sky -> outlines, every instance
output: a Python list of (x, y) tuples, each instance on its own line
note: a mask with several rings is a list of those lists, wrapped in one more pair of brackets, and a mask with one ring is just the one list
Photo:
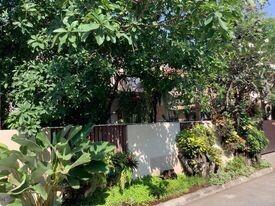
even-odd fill
[(265, 11), (267, 16), (270, 17), (275, 17), (275, 0), (269, 0), (269, 6), (266, 6)]

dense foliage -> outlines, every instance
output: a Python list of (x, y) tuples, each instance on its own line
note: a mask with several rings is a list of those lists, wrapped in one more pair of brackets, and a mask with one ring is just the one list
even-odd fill
[(275, 20), (274, 18), (270, 18), (265, 21), (266, 28), (268, 31), (268, 37), (269, 45), (268, 49), (271, 51), (269, 51), (271, 54), (271, 63), (275, 64), (275, 54), (274, 56), (275, 48)]
[(13, 137), (13, 141), (19, 144), (20, 151), (10, 150), (5, 146), (1, 144), (0, 153), (0, 172), (1, 178), (0, 183), (1, 193), (6, 193), (14, 197), (14, 202), (18, 205), (31, 205), (35, 206), (40, 205), (50, 206), (60, 204), (68, 198), (71, 190), (78, 194), (78, 198), (86, 196), (90, 194), (99, 186), (106, 184), (106, 175), (109, 170), (110, 157), (114, 151), (114, 147), (105, 142), (93, 143), (85, 138), (90, 133), (90, 129), (82, 129), (81, 127), (73, 128), (68, 126), (57, 135), (50, 141), (48, 136), (43, 132), (38, 133), (35, 137), (27, 138), (21, 135)]
[(251, 157), (254, 157), (260, 154), (267, 146), (269, 142), (269, 141), (263, 131), (260, 130), (256, 127), (252, 125), (248, 125), (246, 131), (247, 129), (247, 134), (246, 143), (248, 148), (248, 152)]
[(182, 163), (187, 174), (196, 175), (194, 174), (207, 175), (211, 172), (215, 172), (217, 169), (217, 167), (221, 165), (221, 151), (215, 147), (216, 140), (216, 136), (213, 129), (209, 127), (202, 125), (196, 125), (195, 127), (189, 130), (185, 130), (180, 133), (177, 137), (177, 143), (180, 155), (180, 159)]
[(236, 26), (235, 36), (228, 48), (229, 49), (224, 51), (226, 56), (225, 61), (227, 61), (226, 67), (224, 71), (221, 75), (215, 76), (214, 80), (210, 82), (208, 90), (209, 94), (210, 109), (212, 114), (212, 118), (214, 119), (220, 115), (226, 115), (233, 119), (235, 129), (239, 132), (243, 122), (247, 117), (252, 118), (258, 121), (265, 119), (269, 116), (270, 112), (267, 108), (273, 84), (272, 74), (273, 72), (269, 64), (270, 57), (269, 48), (269, 42), (266, 30), (260, 15), (256, 13), (248, 16)]
[[(257, 30), (260, 24), (256, 24), (252, 28), (253, 21), (248, 18), (255, 5), (260, 5), (251, 0), (245, 1), (236, 0), (232, 1), (177, 1), (173, 0), (153, 1), (135, 1), (131, 0), (123, 1), (114, 1), (104, 0), (92, 2), (87, 0), (79, 1), (40, 1), (36, 0), (18, 1), (3, 0), (0, 4), (0, 33), (1, 37), (0, 44), (1, 90), (4, 94), (2, 116), (8, 116), (7, 126), (33, 132), (45, 125), (84, 124), (88, 122), (105, 123), (110, 119), (112, 105), (115, 99), (119, 97), (119, 83), (128, 81), (130, 77), (140, 78), (146, 99), (147, 106), (134, 108), (142, 108), (147, 116), (138, 117), (138, 121), (156, 121), (156, 106), (162, 96), (176, 87), (180, 94), (180, 102), (189, 103), (200, 102), (204, 109), (209, 108), (208, 95), (202, 95), (209, 88), (220, 88), (209, 91), (216, 95), (212, 100), (221, 95), (224, 100), (225, 92), (230, 86), (231, 75), (233, 71), (231, 62), (237, 62), (245, 56), (251, 56), (251, 51), (258, 51), (247, 46), (249, 41), (239, 36), (243, 29), (253, 37), (253, 44), (265, 46), (262, 42), (263, 38), (258, 36)], [(256, 75), (260, 73), (244, 70), (259, 60), (257, 55), (256, 61), (247, 60), (247, 66), (237, 67), (237, 74), (254, 74), (252, 78), (246, 79), (242, 82), (254, 82)], [(232, 99), (240, 81), (233, 83), (228, 96)], [(243, 50), (237, 49), (241, 42)], [(225, 101), (233, 104), (239, 101)], [(243, 80), (242, 75), (237, 76)], [(220, 87), (226, 84), (226, 88)]]
[(229, 118), (225, 117), (218, 117), (220, 118), (216, 118), (214, 123), (217, 136), (219, 139), (224, 150), (228, 151), (230, 154), (230, 152), (235, 154), (244, 152), (246, 148), (245, 141), (244, 137), (241, 137), (237, 132), (234, 126), (234, 121)]

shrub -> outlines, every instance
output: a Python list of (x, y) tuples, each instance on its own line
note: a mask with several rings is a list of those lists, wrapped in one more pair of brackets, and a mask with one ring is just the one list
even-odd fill
[(271, 165), (268, 161), (264, 160), (260, 160), (260, 161), (255, 163), (254, 165), (253, 163), (253, 167), (259, 170), (260, 169), (268, 168), (272, 166)]
[(45, 113), (45, 112), (42, 107), (38, 106), (35, 106), (30, 103), (26, 101), (26, 102), (17, 105), (18, 107), (9, 114), (9, 118), (6, 122), (9, 126), (9, 128), (19, 130), (20, 132), (30, 136), (33, 135), (37, 134), (41, 128), (40, 123), (41, 125), (41, 118)]
[(235, 157), (232, 161), (228, 162), (226, 166), (217, 174), (211, 174), (210, 176), (209, 183), (214, 185), (218, 185), (223, 184), (233, 179), (235, 179), (240, 176), (248, 176), (252, 174), (255, 170), (256, 169), (249, 165), (244, 157)]
[(234, 159), (232, 161), (228, 162), (225, 168), (224, 167), (225, 172), (227, 172), (231, 174), (232, 178), (234, 178), (238, 176), (248, 176), (254, 172), (254, 171), (253, 167), (249, 165), (245, 158), (246, 157), (236, 156), (238, 157), (234, 157)]
[(12, 140), (20, 145), (20, 151), (8, 150), (6, 146), (1, 146), (0, 151), (0, 177), (1, 175), (0, 184), (1, 191), (10, 195), (15, 198), (14, 201), (19, 205), (24, 205), (28, 206), (35, 205), (42, 205), (46, 206), (57, 205), (61, 200), (62, 194), (65, 198), (68, 189), (80, 190), (82, 194), (87, 194), (94, 191), (98, 184), (104, 182), (108, 168), (109, 158), (115, 147), (106, 142), (92, 143), (86, 138), (90, 131), (90, 128), (83, 129), (80, 127), (73, 127), (69, 126), (60, 131), (51, 142), (45, 133), (41, 132), (34, 136), (27, 138), (24, 135), (14, 136)]
[(221, 140), (222, 145), (225, 150), (232, 152), (243, 152), (245, 149), (245, 140), (238, 135), (237, 131), (236, 131), (232, 120), (228, 118), (224, 117), (220, 118), (215, 121), (216, 132), (219, 137)]
[(194, 175), (198, 174), (203, 175), (212, 170), (221, 164), (221, 157), (220, 159), (221, 151), (213, 145), (215, 145), (216, 137), (214, 133), (212, 128), (209, 128), (203, 125), (196, 125), (195, 127), (189, 130), (182, 131), (177, 138), (177, 145), (179, 149), (180, 157), (182, 163), (184, 167), (187, 174)]
[(258, 129), (255, 126), (249, 125), (246, 128), (247, 132), (247, 136), (246, 143), (249, 155), (253, 158), (260, 154), (267, 146), (269, 142), (263, 131), (262, 131)]
[(138, 163), (135, 156), (131, 153), (119, 152), (112, 156), (111, 160), (113, 167), (110, 172), (108, 176), (109, 176), (108, 179), (109, 185), (113, 185), (117, 183), (119, 183), (119, 185), (122, 191), (124, 189), (126, 185), (131, 183), (133, 170), (137, 169)]

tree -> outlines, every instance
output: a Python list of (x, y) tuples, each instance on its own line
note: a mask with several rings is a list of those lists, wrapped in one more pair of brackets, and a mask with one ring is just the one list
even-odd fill
[(269, 48), (268, 48), (270, 53), (272, 54), (271, 63), (275, 64), (275, 57), (274, 53), (275, 49), (275, 20), (274, 18), (270, 18), (265, 21), (266, 30), (267, 28), (268, 32), (268, 41), (270, 42), (269, 44)]
[[(178, 85), (190, 103), (195, 100), (193, 93), (197, 94), (209, 85), (209, 79), (213, 80), (220, 69), (225, 67), (226, 61), (222, 58), (225, 53), (224, 48), (230, 44), (234, 34), (235, 25), (239, 18), (243, 18), (243, 9), (253, 1), (244, 2), (240, 0), (228, 1), (178, 1), (174, 0), (148, 1), (111, 1), (105, 0), (92, 2), (87, 0), (79, 1), (40, 1), (36, 0), (18, 1), (10, 1), (4, 0), (0, 2), (1, 16), (1, 35), (6, 36), (1, 40), (1, 62), (4, 74), (8, 78), (4, 81), (6, 102), (12, 102), (15, 108), (14, 112), (10, 113), (8, 122), (12, 127), (27, 129), (34, 123), (33, 131), (38, 129), (42, 125), (77, 123), (86, 123), (92, 121), (96, 123), (106, 123), (110, 115), (110, 109), (114, 100), (118, 97), (118, 85), (121, 80), (125, 80), (129, 77), (139, 77), (143, 83), (144, 91), (152, 100), (151, 122), (155, 120), (155, 107), (160, 95)], [(173, 68), (181, 75), (166, 75), (159, 68), (164, 65)], [(36, 119), (32, 123), (29, 119)]]
[[(203, 107), (211, 113), (213, 119), (221, 115), (225, 115), (234, 119), (236, 129), (240, 131), (242, 122), (245, 123), (247, 118), (253, 118), (259, 122), (269, 116), (268, 106), (272, 87), (274, 83), (272, 78), (273, 72), (270, 66), (270, 60), (271, 56), (270, 47), (268, 36), (269, 31), (266, 27), (264, 20), (258, 12), (254, 10), (250, 10), (246, 9), (242, 18), (236, 21), (234, 25), (234, 35), (231, 40), (226, 43), (223, 48), (219, 50), (213, 55), (209, 61), (209, 65), (212, 69), (206, 70), (212, 72), (204, 75), (201, 70), (196, 73), (192, 72), (191, 75), (196, 75), (190, 83), (192, 85), (191, 90), (195, 91), (193, 95), (195, 101), (200, 102)], [(186, 94), (190, 95), (191, 91)], [(187, 96), (189, 101), (191, 98)]]

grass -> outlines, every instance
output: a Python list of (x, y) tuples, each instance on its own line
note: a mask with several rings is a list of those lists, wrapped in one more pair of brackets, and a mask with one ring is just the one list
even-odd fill
[(96, 191), (91, 197), (85, 199), (80, 205), (103, 205), (107, 206), (136, 205), (151, 205), (155, 203), (177, 197), (205, 186), (210, 185), (220, 185), (242, 176), (249, 176), (257, 170), (270, 167), (269, 163), (265, 161), (261, 161), (261, 162), (252, 166), (248, 164), (243, 157), (236, 157), (231, 161), (217, 174), (212, 174), (209, 178), (205, 178), (196, 176), (191, 177), (183, 175), (180, 175), (175, 179), (162, 180), (161, 178), (149, 176), (144, 178), (133, 181), (129, 187), (126, 187), (122, 192), (119, 186), (115, 186), (107, 189), (101, 190)]
[(189, 192), (189, 190), (195, 187), (201, 187), (207, 184), (207, 179), (200, 177), (188, 177), (183, 175), (179, 175), (176, 179), (163, 180), (158, 177), (146, 177), (139, 180), (135, 180), (130, 187), (125, 188), (122, 192), (119, 187), (115, 186), (109, 189), (96, 191), (93, 195), (82, 202), (82, 205), (104, 205), (108, 206), (125, 205), (147, 205), (153, 202), (160, 201), (168, 198), (173, 196), (174, 197)]

